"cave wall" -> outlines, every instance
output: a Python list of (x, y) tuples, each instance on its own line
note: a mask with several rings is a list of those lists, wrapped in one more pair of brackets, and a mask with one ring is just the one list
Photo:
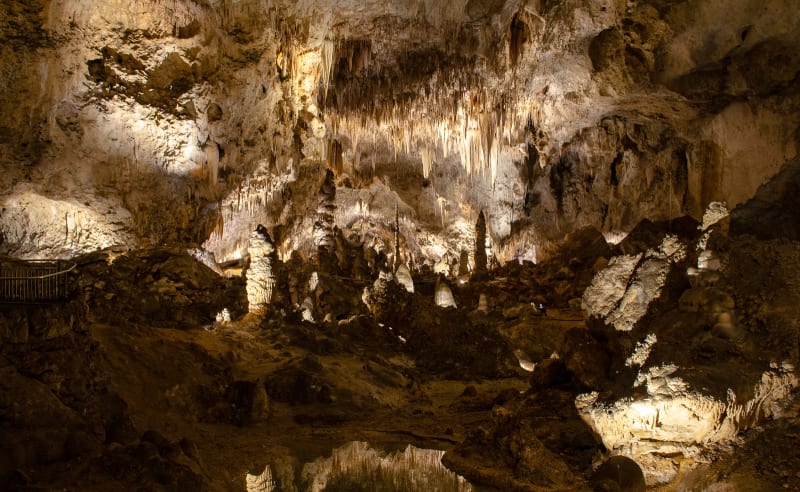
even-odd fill
[[(447, 8), (432, 0), (333, 2), (142, 0), (134, 2), (70, 0), (10, 1), (0, 6), (0, 147), (1, 183), (0, 252), (23, 257), (65, 257), (111, 245), (203, 244), (223, 260), (244, 254), (249, 234), (259, 222), (282, 233), (278, 249), (283, 256), (311, 242), (316, 194), (327, 166), (337, 171), (339, 226), (366, 244), (389, 233), (396, 209), (401, 212), (406, 257), (437, 264), (474, 249), (474, 222), (485, 209), (493, 249), (500, 260), (545, 258), (571, 230), (592, 225), (611, 238), (623, 237), (638, 221), (701, 215), (709, 201), (720, 200), (733, 207), (751, 198), (759, 187), (797, 155), (800, 15), (790, 0), (665, 1), (462, 1)], [(360, 202), (369, 204), (368, 229), (351, 215)]]

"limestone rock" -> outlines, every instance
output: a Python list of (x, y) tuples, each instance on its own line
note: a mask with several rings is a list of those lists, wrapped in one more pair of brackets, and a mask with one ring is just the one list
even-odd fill
[(675, 235), (665, 235), (657, 250), (649, 249), (646, 253), (633, 256), (625, 256), (612, 258), (605, 270), (595, 275), (591, 285), (584, 293), (582, 307), (588, 311), (590, 315), (604, 317), (607, 323), (622, 331), (631, 331), (634, 326), (646, 313), (651, 302), (658, 297), (673, 263), (683, 260), (686, 254), (686, 248)]
[(708, 205), (703, 215), (702, 221), (699, 227), (701, 231), (706, 231), (716, 224), (726, 219), (731, 215), (725, 203), (717, 202), (710, 202)]
[(800, 175), (800, 159), (794, 158), (785, 164), (775, 176), (762, 184), (752, 198), (733, 209), (730, 214), (730, 230), (732, 235), (753, 234), (764, 239), (782, 237), (797, 241), (800, 237), (800, 229), (797, 225), (800, 221), (797, 216), (799, 196), (796, 189), (796, 184)]
[(613, 258), (608, 262), (608, 266), (599, 272), (594, 278), (591, 285), (584, 293), (582, 307), (591, 315), (604, 317), (611, 313), (625, 294), (629, 281), (642, 257), (641, 253), (634, 256), (618, 256)]
[(387, 272), (381, 272), (378, 277), (371, 286), (365, 287), (362, 296), (362, 300), (377, 321), (383, 323), (394, 322), (405, 317), (407, 322), (407, 314), (403, 312), (408, 305), (411, 297), (407, 290), (397, 282), (392, 274)]

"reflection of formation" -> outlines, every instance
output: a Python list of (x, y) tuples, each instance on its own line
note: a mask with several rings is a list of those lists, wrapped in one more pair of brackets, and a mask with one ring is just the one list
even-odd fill
[[(473, 490), (472, 486), (461, 477), (446, 469), (441, 462), (443, 451), (418, 448), (409, 444), (404, 450), (391, 453), (384, 453), (371, 447), (368, 443), (354, 441), (333, 450), (331, 458), (320, 458), (313, 462), (305, 464), (299, 474), (301, 484), (282, 483), (273, 471), (271, 465), (267, 464), (263, 472), (258, 475), (248, 474), (246, 478), (247, 492), (276, 492), (282, 490), (302, 490), (308, 492), (322, 492), (326, 490), (389, 490), (397, 492), (437, 491), (468, 492)], [(281, 477), (292, 477), (296, 475), (282, 470)]]

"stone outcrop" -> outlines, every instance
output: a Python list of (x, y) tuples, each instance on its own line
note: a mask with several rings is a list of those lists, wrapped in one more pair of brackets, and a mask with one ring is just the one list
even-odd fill
[[(618, 377), (618, 383), (632, 385), (615, 397), (600, 397), (597, 391), (577, 396), (576, 405), (582, 417), (602, 439), (605, 446), (612, 454), (623, 454), (632, 458), (643, 467), (648, 484), (665, 483), (675, 480), (677, 468), (669, 457), (672, 450), (699, 463), (734, 442), (741, 432), (772, 416), (779, 416), (799, 382), (795, 372), (796, 357), (764, 340), (756, 341), (745, 325), (739, 325), (737, 300), (758, 288), (750, 285), (742, 268), (747, 268), (745, 258), (759, 258), (767, 244), (733, 247), (727, 236), (728, 224), (727, 211), (722, 204), (714, 203), (708, 209), (691, 248), (667, 236), (660, 248), (662, 258), (653, 258), (667, 269), (655, 276), (642, 274), (648, 261), (633, 261), (634, 257), (625, 256), (612, 259), (608, 268), (597, 275), (584, 297), (584, 306), (618, 330), (633, 331), (639, 341), (631, 349), (625, 365), (635, 370), (636, 378)], [(737, 377), (721, 377), (722, 368), (709, 369), (709, 364), (730, 357), (741, 367)], [(684, 268), (685, 281), (665, 283), (663, 279), (679, 265)], [(673, 313), (648, 306), (660, 296), (659, 302), (675, 306)], [(785, 299), (796, 297), (796, 288), (790, 287), (778, 296)], [(695, 266), (688, 266), (683, 260), (684, 254), (696, 260)], [(628, 258), (630, 265), (639, 264), (635, 269), (618, 267)], [(642, 319), (641, 324), (618, 322), (625, 319)], [(632, 290), (636, 292), (633, 303), (624, 303)], [(757, 354), (769, 363), (756, 363), (753, 358)], [(653, 257), (655, 251), (651, 250), (641, 258)], [(683, 291), (660, 292), (675, 287)], [(731, 257), (732, 250), (736, 251), (736, 264)], [(750, 272), (756, 278), (765, 272)], [(625, 274), (613, 275), (615, 268)], [(777, 324), (772, 330), (783, 331)]]
[(211, 325), (225, 308), (231, 316), (238, 317), (247, 311), (245, 286), (241, 278), (227, 279), (222, 277), (182, 249), (153, 249), (133, 252), (107, 251), (89, 254), (76, 259), (76, 272), (81, 272), (69, 284), (73, 290), (72, 294), (85, 303), (93, 320), (102, 321), (124, 319), (123, 324), (145, 323), (151, 326), (178, 328), (192, 328)]

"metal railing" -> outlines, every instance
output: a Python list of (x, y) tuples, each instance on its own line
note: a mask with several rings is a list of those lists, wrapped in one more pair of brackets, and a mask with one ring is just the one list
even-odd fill
[(77, 266), (74, 264), (61, 261), (34, 260), (23, 262), (3, 262), (0, 266), (0, 303), (28, 303), (33, 304), (53, 302), (64, 300), (67, 296), (67, 274)]

